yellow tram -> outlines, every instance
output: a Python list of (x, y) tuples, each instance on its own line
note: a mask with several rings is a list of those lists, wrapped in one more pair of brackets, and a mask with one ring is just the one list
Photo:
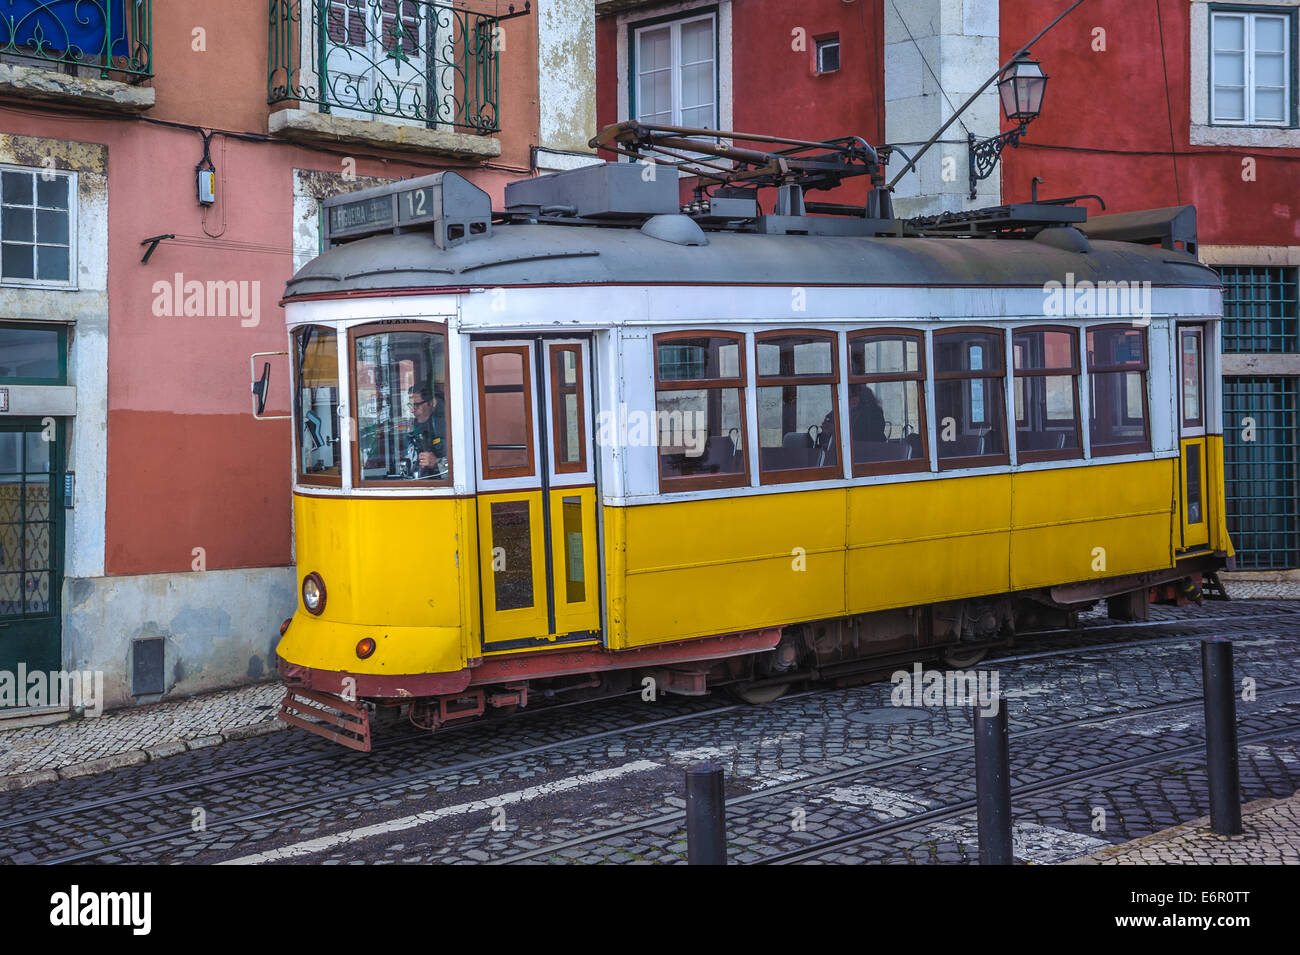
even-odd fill
[(736, 191), (681, 209), (675, 176), (645, 177), (636, 163), (608, 163), (510, 185), (504, 213), (493, 213), (487, 195), (451, 171), (328, 201), (328, 250), (295, 275), (284, 298), (294, 373), (294, 517), (301, 604), (283, 629), (277, 654), (288, 688), (281, 718), (356, 748), (369, 749), (371, 715), (389, 709), (428, 729), (553, 694), (638, 685), (649, 674), (660, 692), (699, 694), (724, 685), (757, 702), (802, 679), (851, 679), (926, 657), (966, 666), (1017, 631), (1067, 624), (1078, 608), (1106, 598), (1112, 617), (1143, 619), (1149, 601), (1192, 599), (1233, 554), (1225, 526), (1219, 373), (1220, 280), (1185, 250), (1185, 209), (1090, 220), (1076, 205), (1029, 204), (930, 222), (810, 214), (796, 195), (768, 215)]

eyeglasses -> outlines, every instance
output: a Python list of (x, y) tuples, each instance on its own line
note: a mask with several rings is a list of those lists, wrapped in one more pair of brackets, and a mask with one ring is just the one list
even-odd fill
[(414, 409), (426, 404), (429, 404), (430, 402), (426, 400), (421, 400), (417, 401), (413, 400), (411, 403), (411, 407)]

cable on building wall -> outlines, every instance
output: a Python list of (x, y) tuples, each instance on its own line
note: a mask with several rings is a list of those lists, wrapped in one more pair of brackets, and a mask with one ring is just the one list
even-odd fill
[(1172, 106), (1165, 48), (1163, 24), (1160, 9), (1160, 0), (1155, 0), (1157, 29), (1160, 42), (1162, 65), (1170, 139), (1170, 154), (1172, 163), (1176, 193), (1176, 203), (1181, 205), (1181, 195), (1174, 128), (1172, 113)]

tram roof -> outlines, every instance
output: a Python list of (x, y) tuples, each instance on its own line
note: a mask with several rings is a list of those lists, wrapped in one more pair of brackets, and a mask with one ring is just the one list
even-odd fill
[(575, 285), (706, 285), (1040, 287), (1049, 282), (1150, 282), (1152, 286), (1221, 287), (1219, 275), (1185, 252), (1128, 242), (1085, 240), (1086, 253), (1072, 248), (1083, 237), (1073, 230), (1048, 230), (1033, 238), (875, 237), (760, 234), (708, 231), (706, 245), (683, 245), (655, 237), (636, 227), (534, 223), (494, 224), (490, 233), (442, 250), (430, 232), (377, 235), (340, 245), (310, 261), (288, 282), (286, 301), (325, 295), (383, 293), (401, 289), (449, 290), (471, 287)]

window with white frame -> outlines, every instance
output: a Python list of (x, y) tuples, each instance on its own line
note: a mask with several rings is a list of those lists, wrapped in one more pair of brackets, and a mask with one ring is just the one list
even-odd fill
[(1279, 7), (1280, 13), (1227, 10), (1214, 10), (1211, 15), (1211, 122), (1215, 124), (1253, 126), (1290, 126), (1294, 64), (1293, 35), (1294, 13)]
[(838, 71), (840, 67), (840, 42), (838, 34), (830, 37), (815, 40), (816, 71), (819, 75)]
[(633, 28), (634, 111), (637, 119), (643, 123), (717, 129), (717, 16), (711, 12), (705, 15)]
[(0, 283), (23, 285), (71, 285), (75, 274), (75, 174), (45, 169), (2, 167), (0, 171)]

